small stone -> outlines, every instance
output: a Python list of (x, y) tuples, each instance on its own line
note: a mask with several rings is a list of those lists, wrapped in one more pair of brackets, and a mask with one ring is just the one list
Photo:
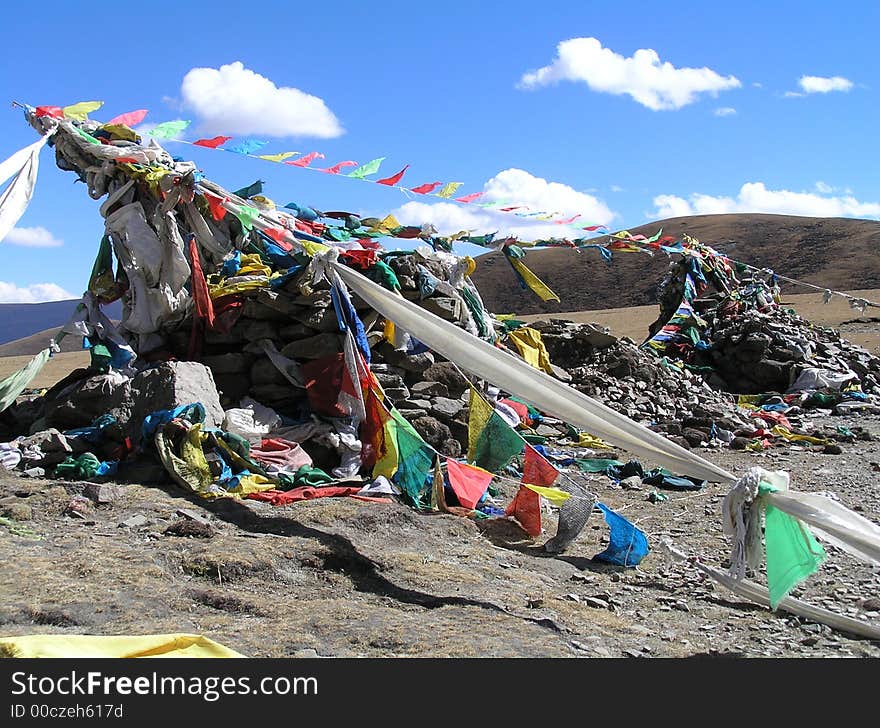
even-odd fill
[(118, 525), (119, 527), (132, 528), (138, 528), (149, 524), (149, 520), (142, 515), (136, 514), (122, 521)]
[(825, 445), (823, 452), (825, 454), (840, 455), (843, 451), (841, 447), (836, 444), (830, 443)]
[(63, 514), (76, 518), (85, 519), (92, 507), (91, 502), (83, 496), (74, 496), (74, 498), (70, 500), (65, 509)]
[(625, 478), (619, 481), (619, 486), (625, 490), (641, 490), (643, 486), (641, 477), (637, 475), (633, 475)]
[(527, 607), (533, 609), (542, 607), (544, 604), (544, 599), (539, 597), (537, 598), (531, 598), (527, 599)]
[(862, 609), (866, 611), (876, 612), (880, 612), (880, 599), (876, 598), (867, 598), (861, 605)]
[(107, 504), (118, 498), (121, 494), (121, 490), (119, 486), (111, 484), (101, 484), (89, 482), (85, 484), (83, 494), (97, 504)]
[(183, 508), (178, 508), (175, 512), (178, 516), (207, 525), (211, 522), (207, 518), (192, 510)]
[(438, 397), (433, 400), (431, 408), (431, 412), (438, 417), (445, 420), (449, 420), (454, 419), (457, 414), (462, 410), (463, 404), (461, 400), (452, 399), (444, 397)]
[(609, 604), (606, 600), (595, 597), (581, 597), (581, 602), (588, 606), (598, 609), (609, 609)]

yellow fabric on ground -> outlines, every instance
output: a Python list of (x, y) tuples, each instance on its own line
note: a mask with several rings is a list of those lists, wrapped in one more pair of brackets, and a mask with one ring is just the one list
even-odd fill
[(149, 635), (95, 636), (91, 635), (32, 635), (9, 637), (0, 637), (0, 651), (18, 658), (129, 658), (147, 657), (188, 658), (242, 658), (246, 656), (203, 636), (192, 634), (161, 634)]
[(530, 327), (520, 327), (508, 333), (509, 337), (516, 346), (524, 360), (533, 367), (549, 374), (553, 373), (550, 358), (542, 339), (540, 332)]

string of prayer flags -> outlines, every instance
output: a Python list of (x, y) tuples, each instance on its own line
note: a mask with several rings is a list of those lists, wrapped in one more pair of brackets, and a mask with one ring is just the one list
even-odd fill
[(57, 106), (39, 106), (35, 108), (35, 115), (37, 118), (48, 117), (60, 119), (64, 118), (64, 113), (62, 108)]
[(81, 121), (87, 120), (88, 114), (97, 110), (104, 105), (104, 101), (86, 101), (63, 107), (62, 110), (63, 114), (66, 118)]
[(192, 122), (188, 120), (175, 120), (159, 124), (145, 133), (155, 138), (172, 139), (184, 131)]
[(493, 474), (477, 467), (456, 461), (450, 458), (446, 458), (447, 473), (450, 485), (457, 498), (462, 506), (471, 509), (475, 509), (485, 493), (489, 484), (493, 478)]
[(141, 123), (148, 113), (147, 109), (141, 109), (117, 115), (103, 126), (118, 125), (123, 125), (132, 128)]
[(376, 173), (385, 157), (381, 157), (372, 160), (350, 172), (347, 176), (355, 178), (362, 179), (369, 175)]
[(461, 182), (447, 182), (435, 196), (447, 199), (452, 197), (452, 195), (464, 184)]
[(407, 164), (400, 171), (393, 175), (389, 177), (377, 180), (377, 184), (381, 184), (391, 186), (397, 185), (400, 181), (409, 167), (411, 165)]
[(561, 299), (518, 258), (513, 256), (508, 253), (509, 245), (504, 248), (505, 257), (513, 268), (516, 273), (522, 287), (531, 289), (542, 301), (555, 301), (559, 302)]

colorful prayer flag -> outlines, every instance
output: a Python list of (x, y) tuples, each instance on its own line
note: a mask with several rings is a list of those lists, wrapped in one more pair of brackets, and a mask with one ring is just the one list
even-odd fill
[(269, 143), (266, 141), (250, 139), (242, 142), (237, 145), (231, 147), (227, 147), (226, 150), (237, 154), (248, 155), (262, 148)]
[(194, 142), (194, 145), (215, 149), (221, 146), (233, 138), (230, 136), (216, 136), (209, 139), (200, 139)]
[(362, 179), (369, 175), (376, 173), (385, 157), (380, 157), (369, 162), (357, 168), (347, 175), (347, 176), (355, 178)]
[(427, 194), (431, 193), (435, 189), (443, 183), (440, 182), (433, 182), (420, 185), (416, 187), (411, 188), (410, 191), (419, 194)]
[(479, 468), (446, 457), (447, 473), (451, 487), (462, 506), (471, 509), (475, 509), (480, 500), (485, 493), (489, 484), (493, 478), (493, 474)]
[(246, 199), (261, 193), (263, 188), (263, 180), (258, 180), (251, 184), (232, 193), (236, 196)]
[(88, 119), (88, 114), (102, 107), (104, 103), (103, 101), (89, 101), (85, 102), (80, 102), (72, 105), (66, 106), (62, 109), (64, 116), (70, 119), (78, 120), (82, 121)]
[(150, 136), (157, 138), (171, 139), (177, 136), (192, 123), (187, 120), (175, 120), (159, 124), (145, 133)]
[(461, 182), (450, 182), (443, 185), (443, 186), (436, 196), (443, 198), (449, 198), (464, 184)]
[(320, 170), (329, 174), (339, 174), (342, 168), (353, 166), (357, 166), (357, 162), (349, 160), (340, 162), (332, 166), (322, 170)]
[(495, 472), (507, 465), (510, 460), (523, 450), (523, 440), (480, 394), (471, 388), (470, 396), (468, 460), (487, 471)]
[(287, 159), (300, 153), (299, 152), (293, 151), (288, 151), (275, 154), (263, 155), (257, 155), (262, 159), (278, 163), (282, 162)]
[(141, 109), (118, 115), (109, 121), (105, 126), (110, 125), (123, 125), (131, 128), (141, 123), (149, 111), (145, 109)]
[(317, 152), (312, 152), (297, 160), (293, 161), (285, 161), (284, 164), (301, 167), (308, 167), (311, 162), (318, 158), (322, 159), (324, 158), (324, 154)]
[(477, 199), (485, 193), (483, 192), (478, 192), (476, 193), (472, 193), (455, 199), (459, 202), (466, 203), (470, 203)]
[(396, 185), (402, 178), (410, 165), (406, 164), (400, 171), (393, 175), (389, 177), (383, 179), (377, 180), (377, 183), (380, 184), (392, 186)]

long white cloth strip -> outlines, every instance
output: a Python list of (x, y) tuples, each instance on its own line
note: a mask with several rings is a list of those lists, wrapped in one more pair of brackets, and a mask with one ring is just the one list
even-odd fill
[(378, 312), (432, 349), (474, 375), (530, 402), (554, 416), (645, 458), (650, 462), (662, 465), (680, 474), (713, 481), (735, 481), (735, 477), (725, 470), (671, 442), (664, 437), (631, 420), (578, 391), (532, 367), (522, 360), (489, 344), (399, 296), (393, 294), (352, 269), (337, 263), (331, 264), (349, 287)]
[[(819, 623), (823, 623), (837, 630), (874, 640), (880, 639), (880, 627), (821, 608), (791, 597), (786, 597), (779, 603), (778, 608)], [(762, 606), (769, 608), (770, 604), (768, 589), (748, 580), (739, 580), (719, 570), (695, 560), (692, 565), (734, 593)], [(683, 561), (689, 560), (687, 556), (673, 547), (666, 538), (660, 540), (658, 545), (666, 549), (676, 560)]]
[(13, 177), (12, 181), (0, 195), (0, 242), (12, 230), (27, 208), (32, 196), (37, 177), (39, 152), (49, 139), (48, 133), (35, 142), (18, 151), (0, 163), (0, 186)]

